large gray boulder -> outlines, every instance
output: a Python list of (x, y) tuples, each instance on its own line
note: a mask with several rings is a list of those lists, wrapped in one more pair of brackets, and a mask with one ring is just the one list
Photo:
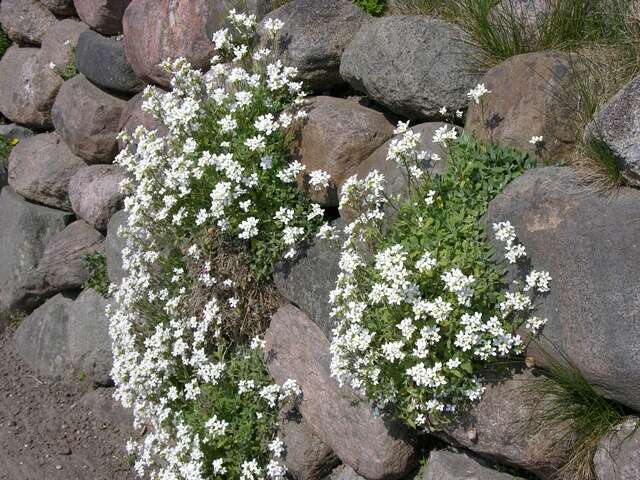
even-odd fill
[(72, 153), (63, 141), (54, 133), (45, 133), (28, 138), (18, 143), (13, 149), (9, 158), (8, 181), (15, 191), (27, 199), (53, 207), (65, 210), (70, 210), (71, 206), (68, 195), (70, 180), (77, 171), (87, 165), (84, 161)]
[(393, 480), (402, 478), (412, 471), (417, 463), (417, 455), (410, 432), (403, 424), (386, 418), (375, 412), (369, 403), (360, 399), (349, 388), (340, 388), (330, 374), (330, 358), (329, 343), (319, 328), (301, 311), (291, 305), (285, 305), (275, 313), (265, 337), (265, 354), (269, 371), (278, 384), (290, 379), (296, 380), (303, 393), (298, 404), (300, 412), (321, 440), (334, 451), (341, 460), (369, 480)]
[(75, 52), (80, 35), (89, 28), (85, 23), (70, 18), (58, 22), (47, 31), (42, 40), (41, 52), (40, 54), (43, 64), (49, 65), (53, 64), (58, 72), (66, 68), (75, 67), (76, 59)]
[(600, 440), (593, 462), (597, 480), (635, 480), (640, 478), (640, 420), (635, 417), (628, 417), (609, 434)]
[(0, 19), (3, 29), (12, 40), (18, 43), (39, 45), (47, 30), (53, 26), (57, 21), (54, 15), (38, 0), (3, 0), (0, 4)]
[(46, 298), (63, 291), (80, 289), (89, 277), (89, 272), (86, 267), (85, 257), (90, 254), (103, 251), (104, 237), (84, 221), (77, 220), (55, 235), (47, 243), (42, 258), (39, 262), (37, 268), (28, 274), (21, 285), (21, 292), (23, 296), (21, 303), (36, 305), (40, 303)]
[(63, 84), (53, 106), (52, 112), (53, 122), (57, 131), (73, 152), (90, 164), (99, 163), (112, 163), (117, 152), (117, 142), (116, 138), (121, 114), (126, 102), (101, 90), (90, 82), (82, 75), (77, 75)]
[(546, 406), (549, 399), (541, 393), (538, 386), (542, 379), (533, 374), (529, 369), (523, 372), (488, 376), (484, 379), (486, 390), (482, 398), (456, 417), (455, 421), (436, 434), (450, 443), (464, 447), (483, 457), (489, 458), (499, 463), (516, 466), (533, 472), (543, 479), (552, 479), (558, 468), (564, 465), (569, 459), (572, 437), (566, 424), (550, 424), (542, 421)]
[(196, 68), (207, 69), (210, 65), (210, 60), (214, 53), (214, 47), (211, 39), (214, 32), (226, 26), (228, 11), (233, 8), (246, 13), (255, 13), (260, 18), (271, 9), (271, 0), (191, 0), (187, 2), (177, 2), (150, 0), (133, 0), (126, 10), (123, 20), (124, 44), (127, 58), (137, 76), (145, 82), (158, 84), (168, 88), (170, 84), (170, 75), (159, 66), (164, 60), (184, 57)]
[(450, 450), (434, 450), (430, 453), (427, 463), (415, 478), (414, 480), (517, 480), (516, 477), (506, 473), (502, 473), (487, 467), (477, 460), (465, 453), (457, 452)]
[(68, 360), (68, 308), (73, 304), (73, 300), (60, 293), (37, 309), (21, 322), (14, 336), (14, 343), (17, 352), (29, 367), (39, 376), (53, 380), (62, 380), (68, 378), (70, 367)]
[(106, 35), (116, 35), (122, 32), (122, 20), (125, 10), (132, 0), (74, 0), (75, 7), (81, 20), (88, 25), (94, 30)]
[(85, 289), (68, 309), (68, 346), (69, 362), (77, 373), (83, 377), (91, 380), (94, 384), (102, 386), (109, 386), (113, 384), (110, 374), (113, 363), (111, 344), (111, 338), (109, 334), (109, 322), (105, 310), (111, 302), (93, 289)]
[(287, 473), (295, 480), (323, 480), (332, 469), (340, 463), (338, 459), (330, 448), (320, 440), (312, 428), (295, 407), (281, 412), (281, 416), (278, 429), (278, 436), (283, 442), (285, 446), (284, 463), (287, 468)]
[[(279, 293), (302, 310), (320, 329), (327, 339), (332, 339), (336, 321), (330, 314), (329, 294), (335, 287), (339, 271), (340, 250), (337, 241), (315, 238), (301, 242), (296, 248), (297, 254), (291, 259), (283, 259), (276, 265), (274, 273), (274, 281)], [(340, 231), (345, 225), (343, 221), (338, 220), (331, 223)]]
[[(480, 105), (471, 100), (465, 128), (482, 141), (504, 145), (529, 153), (541, 163), (546, 160), (557, 162), (565, 158), (572, 152), (577, 138), (574, 117), (578, 107), (578, 96), (576, 92), (576, 66), (568, 55), (555, 52), (536, 52), (512, 57), (489, 70), (480, 81), (492, 92), (483, 96)], [(534, 144), (530, 143), (532, 136), (543, 136), (543, 142)]]
[(592, 138), (604, 141), (615, 156), (621, 173), (631, 186), (640, 186), (640, 141), (637, 134), (640, 129), (640, 75), (634, 78), (629, 82), (601, 108), (592, 121), (588, 128), (587, 135)]
[(83, 74), (93, 83), (105, 89), (130, 94), (136, 93), (142, 90), (144, 85), (136, 76), (126, 59), (123, 42), (112, 38), (105, 37), (90, 29), (80, 35), (76, 51), (77, 65), (78, 71)]
[(69, 186), (69, 195), (72, 208), (76, 214), (101, 232), (107, 230), (108, 223), (112, 215), (122, 208), (125, 195), (120, 192), (120, 184), (126, 177), (123, 167), (116, 165), (90, 165), (79, 170), (71, 179)]
[(0, 112), (13, 122), (42, 130), (52, 127), (51, 110), (59, 90), (63, 82), (62, 78), (50, 68), (48, 64), (44, 63), (40, 55), (40, 50), (35, 48), (23, 48), (13, 45), (5, 53), (0, 62)]
[(293, 0), (267, 15), (265, 19), (278, 19), (285, 23), (275, 46), (271, 40), (271, 34), (264, 29), (264, 20), (259, 28), (260, 41), (262, 45), (275, 49), (286, 64), (298, 68), (300, 79), (305, 80), (305, 86), (315, 91), (323, 91), (345, 81), (340, 76), (339, 69), (342, 55), (346, 47), (360, 27), (372, 18), (349, 0), (327, 0), (320, 2), (313, 0)]
[(123, 209), (113, 215), (109, 221), (107, 228), (107, 234), (105, 244), (105, 254), (107, 262), (107, 272), (110, 283), (118, 285), (126, 275), (123, 265), (123, 261), (122, 254), (123, 250), (126, 246), (126, 240), (118, 233), (121, 226), (126, 225), (127, 215)]
[(578, 174), (568, 168), (549, 167), (529, 171), (514, 181), (490, 204), (487, 215), (487, 227), (495, 222), (510, 221), (515, 228), (520, 242), (525, 246), (531, 263), (536, 269), (548, 271), (552, 277), (551, 292), (538, 302), (535, 315), (548, 319), (540, 339), (529, 346), (527, 354), (543, 365), (550, 355), (560, 362), (568, 361), (580, 370), (588, 382), (604, 396), (635, 409), (640, 409), (640, 363), (629, 359), (640, 359), (640, 309), (639, 305), (640, 271), (636, 266), (640, 253), (640, 222), (636, 221), (640, 207), (640, 190), (624, 188), (613, 194), (598, 192), (581, 184)]
[(2, 248), (0, 248), (0, 312), (10, 311), (14, 309), (26, 307), (18, 302), (24, 297), (21, 286), (30, 273), (35, 270), (44, 253), (45, 246), (55, 235), (63, 230), (73, 217), (68, 213), (46, 207), (31, 204), (18, 195), (9, 187), (5, 187), (0, 194), (0, 232)]
[[(310, 199), (324, 206), (331, 207), (338, 206), (338, 197), (337, 186), (342, 184), (347, 178), (347, 173), (355, 168), (388, 139), (392, 137), (394, 129), (393, 124), (380, 112), (359, 104), (357, 101), (318, 95), (309, 101), (307, 119), (296, 133), (296, 140), (291, 143), (292, 154), (305, 166), (305, 170), (298, 178), (298, 185)], [(315, 170), (323, 170), (331, 176), (328, 188), (317, 189), (309, 184), (309, 173)]]
[(352, 468), (346, 465), (341, 465), (333, 470), (331, 474), (327, 480), (366, 480), (355, 472)]
[(346, 49), (342, 57), (340, 73), (355, 89), (365, 93), (371, 98), (395, 113), (414, 119), (441, 119), (438, 111), (444, 106), (451, 112), (465, 107), (467, 103), (466, 93), (475, 86), (480, 76), (474, 60), (480, 53), (468, 43), (464, 33), (459, 27), (445, 21), (424, 16), (388, 16), (366, 24), (360, 29)]

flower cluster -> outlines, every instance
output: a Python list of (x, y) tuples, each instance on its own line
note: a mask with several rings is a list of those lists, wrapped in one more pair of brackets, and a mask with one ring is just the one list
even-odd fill
[[(442, 179), (423, 174), (411, 180), (412, 166), (427, 154), (418, 151), (420, 136), (401, 123), (396, 131), (403, 135), (391, 143), (388, 158), (404, 166), (413, 192), (400, 209), (396, 222), (389, 228), (383, 221), (390, 206), (384, 192), (386, 179), (375, 170), (362, 180), (350, 178), (341, 192), (341, 207), (358, 213), (345, 229), (341, 249), (340, 271), (335, 290), (331, 293), (332, 313), (338, 320), (332, 343), (332, 374), (341, 384), (346, 382), (382, 407), (390, 408), (412, 425), (431, 428), (448, 419), (462, 404), (479, 399), (485, 389), (477, 373), (487, 362), (522, 352), (524, 342), (515, 330), (522, 325), (536, 333), (546, 321), (530, 315), (536, 294), (549, 291), (550, 275), (545, 272), (531, 271), (523, 290), (515, 281), (508, 290), (502, 283), (502, 274), (491, 258), (491, 251), (478, 224), (489, 200), (471, 187), (466, 191), (459, 186), (474, 184), (460, 175), (473, 175), (474, 166), (491, 170), (492, 166), (450, 155), (448, 168)], [(509, 222), (494, 225), (495, 237), (504, 245), (506, 258), (513, 261), (526, 255)], [(444, 142), (452, 150), (457, 137), (455, 130), (442, 127), (434, 140)], [(516, 170), (506, 159), (503, 177), (494, 179), (502, 186)], [(479, 97), (486, 89), (478, 88), (474, 94)], [(493, 179), (480, 175), (488, 184)]]
[[(183, 58), (163, 65), (173, 73), (171, 93), (148, 88), (144, 108), (153, 114), (164, 129), (150, 131), (140, 126), (131, 137), (124, 135), (128, 145), (116, 159), (130, 174), (122, 186), (128, 195), (125, 204), (127, 223), (120, 231), (128, 243), (123, 253), (126, 276), (114, 289), (115, 305), (109, 312), (114, 357), (113, 376), (117, 387), (116, 396), (125, 407), (133, 408), (136, 427), (149, 430), (143, 440), (127, 445), (136, 458), (136, 474), (154, 479), (283, 479), (286, 471), (281, 460), (282, 444), (275, 436), (275, 419), (280, 405), (300, 393), (294, 382), (274, 385), (265, 369), (262, 349), (264, 342), (253, 334), (261, 334), (264, 318), (249, 311), (256, 302), (243, 296), (244, 286), (233, 277), (233, 271), (250, 262), (243, 272), (256, 283), (270, 276), (274, 261), (316, 228), (323, 211), (303, 200), (293, 181), (303, 166), (287, 162), (283, 131), (303, 116), (301, 84), (294, 80), (296, 71), (276, 61), (269, 63), (270, 52), (263, 49), (251, 54), (250, 42), (254, 36), (256, 18), (231, 11), (229, 19), (232, 27), (218, 32), (212, 37), (219, 54), (206, 74), (193, 69)], [(269, 26), (274, 35), (282, 25), (273, 23)], [(267, 305), (263, 317), (270, 313)]]

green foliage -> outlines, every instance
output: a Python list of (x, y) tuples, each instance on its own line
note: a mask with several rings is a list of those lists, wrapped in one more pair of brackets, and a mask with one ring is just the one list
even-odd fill
[(6, 170), (8, 166), (8, 160), (12, 149), (18, 142), (16, 139), (8, 140), (0, 136), (0, 169)]
[(577, 367), (565, 359), (561, 361), (553, 358), (550, 354), (545, 354), (547, 367), (544, 371), (545, 375), (541, 381), (535, 383), (536, 393), (544, 396), (543, 410), (539, 419), (542, 425), (551, 425), (566, 432), (565, 437), (558, 442), (569, 441), (573, 445), (569, 461), (559, 472), (558, 478), (569, 480), (595, 480), (595, 475), (592, 461), (600, 439), (621, 422), (624, 416), (624, 411), (622, 407), (598, 394), (585, 378)]
[(371, 15), (375, 16), (379, 16), (383, 14), (387, 8), (387, 4), (386, 0), (353, 0), (354, 3), (360, 7), (365, 11)]
[(107, 263), (105, 254), (101, 252), (95, 252), (84, 257), (85, 267), (89, 274), (89, 277), (82, 287), (85, 288), (92, 288), (105, 297), (108, 295), (110, 285), (107, 272)]
[(6, 34), (2, 28), (0, 28), (0, 58), (3, 58), (2, 57), (6, 51), (11, 45), (11, 41)]

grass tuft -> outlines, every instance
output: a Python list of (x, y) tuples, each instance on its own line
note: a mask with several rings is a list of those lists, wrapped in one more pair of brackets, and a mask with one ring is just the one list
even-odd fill
[(354, 0), (352, 1), (366, 12), (373, 16), (381, 16), (386, 11), (387, 7), (387, 0)]
[(91, 288), (95, 290), (103, 296), (107, 297), (109, 293), (110, 282), (109, 282), (107, 270), (107, 262), (105, 254), (101, 252), (96, 252), (87, 255), (84, 257), (85, 267), (89, 274), (87, 281), (83, 284), (83, 288)]

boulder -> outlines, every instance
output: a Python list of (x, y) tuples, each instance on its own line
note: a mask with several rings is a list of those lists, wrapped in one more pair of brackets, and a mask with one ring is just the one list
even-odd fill
[[(537, 52), (512, 57), (489, 70), (480, 81), (492, 92), (483, 96), (480, 104), (471, 101), (466, 123), (466, 130), (472, 133), (480, 140), (512, 147), (532, 154), (540, 160), (550, 160), (556, 162), (567, 156), (573, 149), (576, 139), (576, 128), (573, 119), (578, 108), (577, 102), (578, 97), (575, 93), (575, 69), (570, 58), (566, 55), (554, 52)], [(532, 136), (543, 136), (543, 141), (534, 145), (530, 143)]]
[[(324, 206), (331, 207), (338, 206), (338, 197), (337, 186), (342, 184), (348, 173), (354, 169), (381, 145), (393, 135), (394, 127), (383, 113), (360, 105), (356, 101), (324, 96), (319, 96), (310, 100), (307, 119), (296, 133), (297, 139), (291, 144), (292, 152), (307, 169), (298, 177), (299, 186), (310, 199)], [(309, 173), (318, 169), (329, 173), (331, 179), (328, 187), (318, 190), (309, 184)]]
[(609, 434), (600, 440), (593, 462), (597, 480), (635, 480), (640, 478), (640, 422), (638, 418), (631, 417), (626, 419)]
[(346, 465), (341, 465), (334, 470), (328, 478), (327, 480), (366, 480), (355, 472), (352, 468)]
[(640, 128), (640, 101), (638, 97), (640, 90), (640, 75), (631, 80), (598, 111), (587, 130), (588, 136), (605, 142), (615, 156), (619, 167), (622, 174), (629, 184), (636, 187), (640, 186), (640, 144), (637, 133)]
[(76, 59), (75, 52), (80, 35), (90, 28), (85, 24), (76, 20), (68, 18), (58, 22), (51, 28), (47, 32), (42, 39), (41, 56), (42, 63), (50, 66), (52, 63), (56, 68), (59, 71), (65, 68), (75, 67)]
[(65, 210), (71, 210), (71, 205), (68, 194), (70, 180), (77, 171), (86, 165), (84, 161), (72, 153), (63, 141), (54, 133), (44, 133), (29, 138), (19, 143), (13, 148), (9, 158), (8, 180), (15, 192), (30, 200), (49, 206)]
[[(330, 314), (329, 294), (335, 287), (339, 271), (340, 250), (335, 241), (316, 238), (301, 242), (296, 246), (297, 254), (291, 259), (283, 259), (276, 266), (274, 270), (274, 282), (280, 294), (303, 311), (320, 329), (328, 340), (332, 339), (336, 321)], [(343, 220), (332, 221), (332, 225), (341, 231), (345, 224)]]
[(486, 389), (482, 398), (456, 417), (455, 421), (444, 427), (444, 431), (435, 434), (450, 443), (464, 447), (482, 456), (498, 462), (522, 468), (536, 473), (540, 478), (547, 479), (552, 478), (558, 468), (565, 464), (569, 458), (572, 437), (567, 435), (567, 426), (546, 424), (540, 420), (547, 400), (536, 388), (536, 383), (542, 380), (529, 370), (521, 372), (512, 372), (508, 374), (494, 374), (483, 379)]
[(447, 450), (433, 450), (429, 455), (427, 463), (415, 478), (414, 480), (517, 480), (517, 478), (507, 473), (502, 473), (487, 467), (477, 460), (465, 453), (457, 452), (449, 449)]
[(49, 240), (37, 268), (29, 273), (21, 284), (22, 304), (37, 305), (44, 299), (62, 291), (80, 289), (90, 276), (85, 263), (86, 255), (103, 251), (104, 237), (84, 221), (79, 220), (72, 223)]
[(69, 362), (81, 377), (89, 379), (96, 385), (109, 386), (113, 384), (110, 374), (113, 363), (111, 347), (111, 338), (109, 334), (109, 322), (105, 310), (111, 302), (93, 289), (85, 289), (68, 309), (68, 344)]
[[(144, 93), (139, 93), (129, 100), (122, 112), (119, 124), (119, 131), (132, 135), (135, 130), (139, 125), (150, 131), (155, 129), (159, 135), (165, 135), (167, 132), (167, 128), (150, 113), (143, 110), (142, 106), (145, 100)], [(118, 145), (121, 150), (125, 147), (125, 142), (118, 139)]]
[(46, 64), (42, 60), (39, 54), (41, 50), (34, 48), (23, 48), (13, 45), (6, 52), (0, 61), (0, 112), (13, 122), (38, 129), (46, 129), (52, 127), (51, 110), (63, 80)]
[(122, 32), (122, 19), (127, 7), (131, 2), (131, 0), (73, 0), (79, 17), (85, 23), (95, 30), (105, 35), (116, 35)]
[(340, 463), (338, 459), (330, 448), (319, 439), (308, 423), (296, 409), (292, 408), (281, 413), (281, 417), (278, 430), (278, 437), (285, 444), (284, 462), (289, 476), (296, 480), (323, 480), (332, 469)]
[(123, 250), (126, 246), (126, 240), (118, 233), (121, 226), (126, 225), (127, 215), (123, 209), (113, 215), (109, 221), (107, 229), (107, 234), (105, 244), (105, 253), (107, 261), (107, 271), (109, 280), (111, 284), (119, 285), (121, 281), (126, 275), (123, 265), (123, 258), (122, 254)]
[(48, 29), (52, 27), (57, 21), (54, 15), (38, 0), (3, 0), (0, 4), (0, 21), (3, 29), (12, 41), (22, 44), (30, 44), (39, 45)]
[(122, 407), (118, 401), (114, 399), (115, 388), (99, 388), (88, 392), (80, 400), (82, 405), (89, 409), (94, 416), (96, 418), (105, 425), (116, 426), (125, 431), (131, 431), (133, 424), (133, 415), (131, 411)]
[(83, 219), (98, 230), (106, 232), (108, 223), (112, 215), (122, 208), (125, 195), (120, 192), (119, 184), (126, 178), (124, 170), (120, 165), (91, 165), (79, 170), (72, 178), (69, 185), (69, 195), (72, 207), (77, 216)]
[(37, 309), (21, 322), (14, 336), (14, 342), (17, 353), (34, 372), (38, 376), (51, 380), (62, 380), (67, 378), (69, 374), (67, 331), (68, 327), (68, 308), (73, 304), (73, 300), (60, 293)]
[(548, 319), (540, 339), (529, 346), (527, 353), (543, 366), (550, 355), (560, 362), (567, 361), (579, 369), (590, 384), (602, 395), (634, 409), (640, 409), (640, 363), (628, 360), (640, 358), (640, 310), (638, 293), (640, 289), (640, 270), (635, 266), (640, 255), (640, 222), (636, 221), (640, 205), (640, 190), (625, 188), (613, 194), (601, 193), (581, 184), (578, 174), (569, 168), (549, 167), (529, 171), (514, 181), (490, 204), (487, 214), (487, 225), (502, 221), (510, 221), (516, 230), (519, 240), (526, 248), (530, 262), (536, 269), (548, 271), (552, 278), (550, 293), (538, 300), (535, 315)]
[(22, 141), (34, 135), (34, 132), (29, 129), (16, 124), (4, 124), (0, 126), (0, 134), (4, 139), (9, 141), (14, 140)]
[(410, 432), (403, 424), (383, 417), (367, 402), (357, 397), (353, 391), (347, 388), (340, 388), (330, 374), (330, 359), (329, 342), (318, 327), (301, 311), (291, 305), (285, 305), (277, 311), (265, 336), (265, 354), (269, 371), (278, 384), (290, 379), (296, 380), (302, 391), (299, 401), (299, 411), (322, 441), (334, 451), (339, 458), (368, 480), (390, 480), (404, 478), (417, 464), (417, 455)]
[(480, 76), (474, 59), (479, 55), (477, 49), (470, 45), (462, 30), (458, 27), (445, 21), (425, 16), (387, 16), (365, 24), (356, 34), (343, 53), (339, 74), (355, 88), (395, 113), (414, 119), (441, 119), (438, 111), (444, 106), (450, 111), (464, 108), (467, 103), (466, 93), (475, 86)]
[(60, 16), (71, 16), (75, 14), (75, 9), (73, 0), (40, 0), (40, 2), (54, 14)]
[(265, 19), (279, 19), (285, 24), (279, 34), (277, 42), (273, 45), (270, 33), (264, 29), (264, 20), (259, 28), (260, 43), (278, 52), (283, 61), (288, 65), (298, 68), (300, 79), (305, 81), (305, 86), (315, 91), (324, 91), (336, 85), (344, 82), (340, 75), (339, 70), (342, 55), (346, 47), (360, 27), (372, 18), (349, 0), (327, 0), (320, 2), (313, 0), (293, 0), (267, 15)]
[(207, 68), (214, 53), (214, 48), (211, 39), (214, 32), (225, 26), (227, 13), (230, 8), (237, 8), (244, 12), (254, 12), (265, 9), (265, 0), (226, 0), (214, 2), (207, 0), (195, 0), (171, 2), (167, 0), (133, 0), (123, 17), (124, 37), (124, 45), (127, 57), (137, 76), (146, 82), (159, 84), (166, 87), (170, 86), (170, 75), (159, 66), (164, 60), (184, 57), (196, 68)]
[[(395, 139), (402, 138), (401, 134), (389, 140), (379, 147), (366, 159), (345, 175), (345, 180), (353, 175), (357, 175), (359, 179), (365, 178), (371, 171), (376, 170), (385, 176), (386, 183), (385, 192), (389, 197), (398, 198), (403, 198), (407, 192), (407, 182), (406, 169), (394, 161), (388, 160), (387, 156), (390, 144)], [(425, 159), (421, 166), (423, 170), (431, 175), (437, 175), (443, 172), (446, 166), (447, 153), (444, 145), (433, 143), (433, 137), (436, 130), (442, 127), (451, 125), (441, 122), (428, 122), (414, 126), (409, 130), (420, 134), (420, 141), (416, 150), (428, 152), (429, 158), (433, 153), (439, 156), (441, 160), (434, 160), (430, 158)], [(342, 218), (349, 222), (353, 220), (353, 213), (343, 208), (340, 212)], [(338, 188), (342, 188), (342, 183)]]
[(5, 187), (0, 194), (0, 231), (2, 248), (0, 248), (0, 312), (23, 308), (19, 301), (23, 298), (22, 285), (24, 281), (36, 267), (41, 259), (45, 250), (45, 245), (71, 221), (72, 215), (68, 213), (46, 207), (31, 204), (18, 195), (9, 187)]
[(135, 75), (125, 56), (123, 41), (105, 37), (91, 30), (87, 30), (80, 36), (76, 50), (77, 62), (77, 67), (80, 73), (84, 74), (91, 82), (103, 88), (127, 94), (131, 94), (141, 91), (144, 85)]
[(492, 14), (498, 22), (503, 18), (516, 20), (520, 26), (526, 29), (528, 34), (532, 35), (536, 34), (536, 30), (547, 14), (553, 4), (548, 0), (501, 0), (493, 9)]
[(117, 152), (117, 142), (116, 138), (120, 117), (126, 102), (101, 90), (90, 82), (82, 75), (78, 75), (64, 83), (60, 90), (52, 110), (53, 122), (57, 131), (73, 152), (90, 164), (99, 163), (111, 163)]

